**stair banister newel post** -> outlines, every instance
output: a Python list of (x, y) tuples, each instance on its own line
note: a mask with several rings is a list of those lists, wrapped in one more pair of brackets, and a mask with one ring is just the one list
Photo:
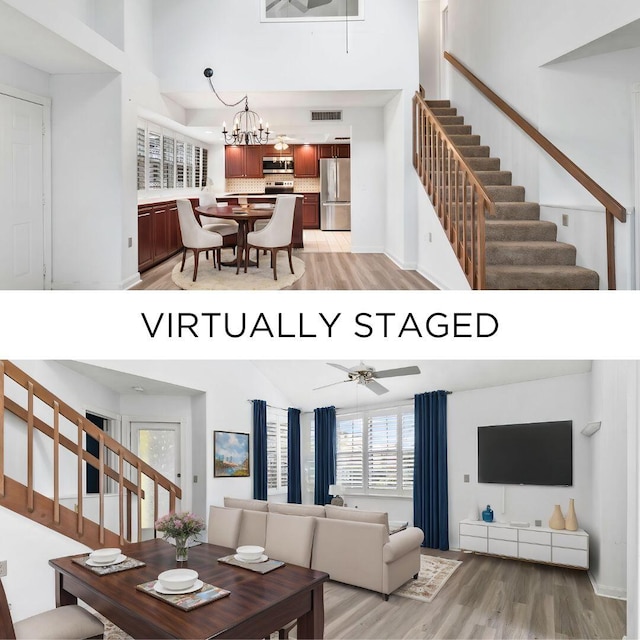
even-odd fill
[(60, 524), (60, 512), (59, 489), (59, 446), (60, 442), (59, 423), (59, 417), (60, 407), (58, 402), (54, 400), (54, 420), (53, 459), (54, 509), (54, 514), (53, 518), (55, 524)]

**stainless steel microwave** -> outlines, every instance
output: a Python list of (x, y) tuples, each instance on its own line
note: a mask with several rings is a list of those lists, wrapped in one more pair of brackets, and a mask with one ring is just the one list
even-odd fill
[(278, 157), (263, 157), (263, 173), (267, 174), (283, 173), (292, 174), (294, 171), (293, 156), (282, 156)]

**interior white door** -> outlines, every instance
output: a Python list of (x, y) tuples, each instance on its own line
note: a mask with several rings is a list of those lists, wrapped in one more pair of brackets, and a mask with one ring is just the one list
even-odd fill
[(43, 191), (43, 106), (22, 99), (0, 94), (0, 289), (43, 289), (45, 284), (44, 263), (44, 214)]
[[(132, 449), (135, 454), (161, 474), (179, 486), (181, 485), (180, 424), (175, 422), (157, 422), (131, 421), (131, 429)], [(154, 498), (153, 481), (144, 475), (142, 486), (145, 493), (145, 498), (142, 505), (142, 529), (154, 529)], [(169, 512), (169, 496), (166, 490), (160, 489), (158, 500), (158, 515), (162, 516)]]

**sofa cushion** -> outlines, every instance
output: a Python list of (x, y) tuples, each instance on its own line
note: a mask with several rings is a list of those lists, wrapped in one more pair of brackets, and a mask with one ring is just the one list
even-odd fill
[(269, 513), (275, 513), (293, 515), (306, 516), (325, 517), (325, 507), (318, 505), (306, 505), (290, 503), (273, 503), (269, 503)]
[(369, 523), (384, 524), (389, 532), (389, 527), (388, 514), (385, 512), (378, 512), (363, 510), (355, 508), (326, 505), (325, 508), (326, 517), (330, 519), (336, 519), (354, 521)]
[(268, 505), (267, 501), (248, 499), (244, 499), (225, 497), (224, 500), (224, 506), (227, 507), (256, 511), (268, 512)]
[(265, 547), (267, 515), (267, 512), (247, 510), (243, 510), (242, 519), (238, 539), (237, 546), (250, 545), (256, 545)]
[(316, 519), (312, 517), (287, 515), (275, 513), (269, 513), (267, 517), (266, 542), (265, 546), (266, 554), (271, 558), (306, 567), (310, 567), (312, 549)]
[(244, 510), (233, 508), (210, 506), (207, 535), (209, 543), (229, 547), (234, 549), (238, 546), (237, 542), (240, 530), (243, 513)]

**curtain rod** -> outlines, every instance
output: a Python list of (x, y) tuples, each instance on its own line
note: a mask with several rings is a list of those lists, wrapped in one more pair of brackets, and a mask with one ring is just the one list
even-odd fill
[[(281, 407), (279, 407), (275, 406), (268, 403), (267, 402), (267, 407), (274, 409), (276, 409), (287, 412), (289, 410)], [(254, 402), (254, 400), (248, 399), (247, 402), (252, 403)]]

